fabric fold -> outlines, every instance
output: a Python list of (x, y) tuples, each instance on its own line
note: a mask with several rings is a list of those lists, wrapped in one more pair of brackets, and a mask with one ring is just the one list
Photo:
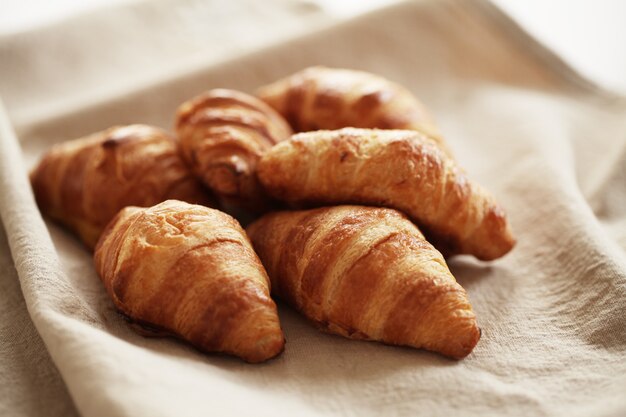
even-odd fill
[[(537, 44), (530, 42), (511, 21), (483, 0), (402, 3), (314, 33), (222, 62), (182, 66), (148, 88), (128, 88), (116, 95), (94, 89), (77, 109), (71, 96), (66, 111), (34, 112), (21, 119), (17, 140), (3, 111), (0, 115), (0, 214), (28, 311), (79, 412), (87, 417), (242, 415), (394, 415), (497, 415), (611, 416), (626, 412), (623, 388), (626, 384), (626, 279), (625, 225), (626, 177), (621, 163), (626, 145), (626, 101), (601, 90), (585, 81)], [(171, 129), (176, 107), (184, 100), (215, 86), (249, 91), (310, 65), (316, 64), (371, 71), (404, 85), (431, 109), (448, 143), (467, 173), (494, 193), (509, 213), (519, 244), (508, 256), (488, 264), (463, 256), (450, 260), (451, 271), (468, 292), (483, 334), (472, 355), (457, 363), (427, 352), (347, 340), (319, 332), (290, 308), (279, 304), (279, 314), (287, 341), (285, 353), (266, 364), (253, 366), (232, 358), (204, 354), (172, 339), (146, 339), (134, 333), (113, 306), (93, 267), (91, 254), (66, 230), (41, 218), (28, 184), (27, 171), (51, 144), (100, 130), (114, 124), (147, 123)], [(146, 15), (155, 24), (167, 14)], [(90, 67), (76, 58), (76, 70)]]

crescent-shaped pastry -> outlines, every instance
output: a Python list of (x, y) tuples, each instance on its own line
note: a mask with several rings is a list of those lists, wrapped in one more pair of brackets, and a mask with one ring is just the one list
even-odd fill
[(220, 89), (213, 89), (182, 104), (177, 111), (176, 128), (184, 157), (196, 175), (225, 203), (241, 207), (254, 212), (261, 212), (270, 207), (272, 203), (260, 187), (256, 174), (256, 165), (261, 155), (275, 144), (290, 137), (292, 132), (285, 120), (269, 106), (255, 97), (234, 90)]
[(446, 255), (471, 254), (482, 260), (491, 260), (502, 256), (513, 248), (515, 240), (503, 209), (488, 192), (468, 178), (455, 162), (424, 136), (414, 131), (357, 129), (348, 128), (335, 131), (321, 131), (296, 134), (291, 139), (277, 145), (264, 155), (258, 166), (258, 175), (266, 190), (275, 197), (292, 204), (313, 206), (348, 203), (367, 204), (394, 208), (403, 211), (415, 221), (434, 245)]
[(127, 206), (151, 206), (170, 198), (208, 205), (215, 204), (200, 182), (195, 178), (182, 159), (176, 141), (162, 129), (144, 125), (130, 125), (113, 127), (81, 139), (64, 142), (53, 146), (43, 157), (31, 173), (30, 179), (38, 205), (42, 213), (65, 225), (78, 234), (88, 248), (93, 248), (103, 229), (119, 210)]
[(283, 350), (284, 342), (275, 304), (269, 296), (269, 279), (242, 228), (231, 216), (217, 210), (173, 200), (169, 200), (150, 208), (129, 207), (122, 210), (108, 226), (98, 243), (94, 254), (95, 267), (115, 305), (122, 313), (138, 324), (186, 340), (203, 351), (225, 353), (237, 356), (249, 362), (260, 362), (276, 356)]
[(270, 213), (250, 225), (247, 230), (255, 249), (266, 267), (272, 283), (273, 294), (287, 302), (324, 330), (350, 338), (381, 341), (386, 343), (427, 349), (454, 358), (462, 358), (470, 353), (480, 338), (480, 330), (465, 291), (452, 276), (441, 254), (426, 241), (415, 225), (398, 212), (391, 209), (356, 206), (336, 206), (303, 211), (291, 211)]
[(257, 95), (286, 118), (296, 132), (320, 130), (333, 130), (346, 127), (392, 129), (406, 129), (420, 131), (436, 142), (447, 154), (452, 155), (426, 107), (405, 88), (380, 76), (361, 71), (314, 66), (303, 70), (259, 89)]

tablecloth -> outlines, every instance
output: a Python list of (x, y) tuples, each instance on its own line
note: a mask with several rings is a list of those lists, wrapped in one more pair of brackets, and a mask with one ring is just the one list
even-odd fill
[[(51, 87), (35, 108), (13, 92), (8, 108), (18, 132), (19, 142), (4, 128), (0, 168), (0, 212), (15, 271), (2, 252), (3, 323), (12, 322), (2, 327), (2, 381), (41, 389), (39, 402), (52, 415), (112, 416), (297, 415), (307, 416), (454, 415), (622, 416), (626, 409), (626, 99), (594, 86), (533, 40), (487, 1), (444, 0), (402, 3), (338, 25), (320, 24), (317, 32), (221, 62), (196, 58), (163, 72), (146, 71), (150, 76), (135, 83), (73, 92), (68, 63), (49, 63), (49, 76), (39, 68), (40, 83), (66, 76), (67, 95)], [(287, 340), (286, 351), (276, 359), (261, 365), (250, 365), (233, 358), (204, 354), (170, 339), (146, 339), (134, 333), (115, 310), (93, 268), (91, 256), (71, 234), (40, 217), (27, 182), (27, 170), (50, 145), (116, 124), (140, 122), (171, 128), (175, 109), (181, 101), (205, 89), (224, 86), (251, 92), (255, 87), (315, 63), (373, 71), (407, 86), (432, 110), (449, 144), (470, 176), (492, 191), (507, 209), (519, 243), (508, 256), (487, 264), (462, 255), (449, 261), (452, 272), (468, 292), (484, 334), (472, 355), (459, 362), (423, 351), (353, 341), (321, 333), (282, 303), (278, 309)], [(98, 37), (92, 33), (77, 43), (94, 47)], [(166, 14), (148, 14), (153, 24), (169, 18)], [(80, 70), (82, 55), (75, 53), (73, 65)], [(29, 355), (20, 355), (19, 343), (28, 346)], [(24, 299), (22, 304), (15, 282), (18, 278)], [(39, 336), (25, 317), (25, 306)], [(27, 361), (40, 361), (41, 366), (27, 366)]]

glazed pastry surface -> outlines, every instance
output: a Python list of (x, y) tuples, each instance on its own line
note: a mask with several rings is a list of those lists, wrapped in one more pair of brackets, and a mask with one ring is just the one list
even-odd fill
[(127, 206), (151, 206), (170, 198), (208, 205), (215, 205), (211, 197), (185, 164), (180, 155), (176, 141), (162, 129), (144, 125), (116, 126), (87, 137), (57, 144), (46, 153), (31, 173), (31, 182), (37, 202), (42, 213), (67, 226), (79, 235), (88, 248), (93, 248), (103, 229), (119, 210)]
[(451, 154), (436, 125), (425, 106), (405, 88), (380, 76), (361, 71), (314, 66), (303, 70), (259, 89), (257, 95), (284, 116), (296, 132), (320, 130), (333, 130), (346, 127), (417, 130), (427, 135), (436, 142), (446, 153)]
[(269, 296), (270, 286), (269, 280), (243, 229), (231, 216), (214, 209), (173, 200), (169, 200), (150, 208), (128, 207), (122, 210), (108, 226), (98, 243), (94, 257), (95, 267), (116, 307), (135, 322), (188, 341), (199, 349), (208, 352), (220, 352), (237, 356), (249, 362), (261, 362), (277, 355), (283, 350), (284, 342), (275, 304)]
[(271, 206), (271, 202), (260, 187), (256, 175), (256, 165), (261, 155), (275, 144), (288, 138), (292, 132), (286, 121), (269, 106), (255, 97), (237, 91), (224, 89), (213, 89), (182, 104), (177, 111), (176, 128), (184, 157), (198, 177), (223, 201), (260, 213)]
[(355, 129), (346, 128), (335, 131), (320, 131), (297, 134), (288, 141), (278, 144), (262, 157), (257, 169), (260, 180), (267, 191), (275, 197), (296, 206), (314, 206), (349, 203), (364, 204), (395, 208), (407, 214), (423, 231), (428, 239), (447, 256), (457, 254), (471, 254), (482, 260), (493, 260), (512, 250), (515, 240), (503, 209), (487, 191), (467, 178), (464, 172), (431, 141), (416, 131)]
[(470, 353), (480, 338), (480, 330), (465, 291), (451, 274), (441, 254), (427, 242), (415, 225), (399, 212), (392, 209), (357, 206), (337, 206), (301, 211), (286, 211), (267, 214), (246, 229), (271, 279), (273, 294), (287, 302), (324, 330), (350, 338), (381, 341), (386, 343), (427, 349), (454, 358), (462, 358)]

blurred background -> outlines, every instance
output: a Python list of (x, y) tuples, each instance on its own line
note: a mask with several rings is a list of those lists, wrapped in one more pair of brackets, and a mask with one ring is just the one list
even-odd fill
[[(490, 0), (512, 17), (527, 31), (558, 54), (586, 76), (607, 88), (626, 93), (626, 9), (626, 2), (619, 0), (529, 0), (525, 1), (509, 0)], [(207, 20), (206, 24), (214, 29), (216, 39), (222, 41), (226, 38), (230, 41), (237, 43), (237, 34), (229, 30), (230, 26), (240, 27), (234, 20), (256, 21), (253, 25), (264, 27), (271, 22), (272, 28), (258, 40), (260, 44), (309, 30), (315, 30), (319, 19), (311, 19), (312, 15), (331, 21), (346, 19), (399, 1), (395, 0), (298, 0), (288, 1), (272, 0), (260, 2), (244, 1), (207, 0), (194, 3), (208, 3), (216, 18), (224, 16), (225, 20)], [(60, 23), (78, 15), (119, 8), (143, 1), (137, 0), (1, 0), (0, 36), (4, 37)], [(281, 15), (287, 19), (296, 19), (297, 22), (279, 22), (285, 28), (276, 27), (276, 17)], [(167, 1), (155, 0), (151, 2), (166, 5)]]
[[(182, 68), (201, 68), (320, 30), (365, 13), (370, 13), (400, 1), (396, 0), (275, 0), (265, 1), (243, 0), (10, 0), (0, 0), (0, 92), (17, 126), (61, 110), (59, 106), (71, 106), (87, 96), (115, 95), (180, 72)], [(539, 42), (557, 53), (564, 61), (589, 80), (612, 92), (626, 95), (626, 0), (531, 0), (522, 2), (514, 0), (467, 0), (479, 3), (492, 3)]]

